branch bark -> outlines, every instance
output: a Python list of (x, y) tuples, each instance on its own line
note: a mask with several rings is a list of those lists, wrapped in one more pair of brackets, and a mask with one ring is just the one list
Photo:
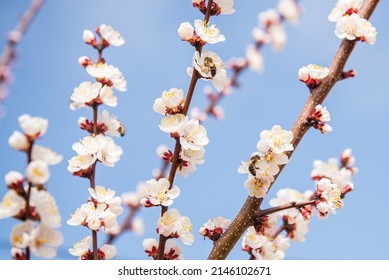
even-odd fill
[[(311, 93), (303, 109), (294, 124), (292, 130), (294, 137), (292, 143), (295, 149), (296, 149), (303, 137), (310, 127), (306, 125), (306, 118), (313, 110), (316, 105), (322, 104), (337, 81), (341, 80), (341, 75), (344, 69), (345, 65), (355, 46), (357, 41), (350, 41), (344, 38), (331, 64), (329, 75), (322, 81), (321, 85), (314, 89)], [(216, 259), (220, 260), (226, 258), (247, 228), (253, 225), (253, 216), (260, 214), (259, 208), (263, 200), (254, 197), (248, 197), (245, 202), (240, 211), (223, 236), (217, 241), (216, 241), (208, 259), (212, 260)], [(379, 0), (366, 0), (359, 13), (364, 18), (369, 19), (374, 10), (379, 2)], [(284, 167), (282, 166), (274, 181), (270, 187), (274, 184)], [(293, 154), (293, 150), (287, 154), (289, 158)]]

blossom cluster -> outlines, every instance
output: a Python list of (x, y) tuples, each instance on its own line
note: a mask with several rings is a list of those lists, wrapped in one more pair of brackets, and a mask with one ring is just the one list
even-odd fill
[(294, 149), (291, 143), (293, 136), (292, 132), (283, 130), (279, 125), (275, 125), (271, 130), (263, 130), (260, 135), (260, 140), (257, 144), (257, 151), (253, 153), (248, 161), (242, 163), (238, 170), (239, 173), (248, 173), (248, 178), (244, 184), (244, 185), (248, 190), (249, 196), (259, 198), (264, 198), (271, 184), (274, 180), (274, 176), (278, 174), (280, 170), (280, 166), (286, 164), (289, 160), (286, 153)]
[[(78, 154), (68, 161), (68, 171), (77, 176), (90, 179), (89, 199), (75, 211), (67, 222), (70, 226), (84, 226), (96, 233), (101, 227), (105, 230), (114, 230), (117, 226), (117, 216), (123, 212), (121, 205), (121, 198), (115, 195), (114, 191), (101, 186), (95, 186), (95, 169), (97, 162), (109, 167), (114, 167), (123, 152), (122, 148), (115, 143), (112, 137), (122, 137), (125, 133), (125, 128), (115, 115), (110, 115), (108, 111), (104, 110), (99, 114), (98, 107), (103, 104), (113, 108), (117, 106), (117, 98), (114, 94), (114, 89), (122, 92), (126, 91), (126, 81), (121, 72), (117, 67), (107, 64), (102, 55), (104, 49), (110, 46), (121, 46), (125, 42), (120, 33), (108, 25), (102, 24), (95, 29), (99, 39), (89, 30), (83, 31), (83, 41), (97, 50), (99, 55), (96, 62), (85, 56), (79, 58), (79, 63), (96, 82), (83, 82), (73, 90), (70, 99), (70, 108), (73, 110), (85, 107), (93, 108), (93, 118), (89, 120), (82, 116), (78, 122), (81, 129), (86, 131), (90, 134), (72, 145), (72, 149)], [(112, 258), (117, 250), (111, 245), (106, 244), (99, 248), (90, 250), (90, 246), (95, 242), (96, 235), (86, 237), (75, 245), (69, 252), (83, 260)]]
[(309, 64), (309, 65), (301, 67), (298, 72), (298, 77), (301, 82), (305, 83), (310, 90), (314, 89), (315, 88), (321, 84), (322, 80), (323, 79), (328, 76), (329, 72), (328, 68), (313, 64)]
[[(168, 239), (165, 246), (164, 255), (164, 259), (167, 260), (179, 260), (183, 259), (183, 256), (182, 251), (180, 247), (176, 245), (176, 241), (173, 239)], [(153, 258), (154, 259), (158, 258), (157, 257), (158, 251), (158, 242), (156, 239), (152, 238), (147, 238), (149, 239), (144, 239), (143, 244), (144, 251), (145, 251), (148, 256)]]
[[(353, 188), (351, 178), (357, 171), (355, 165), (355, 159), (351, 152), (350, 148), (342, 152), (340, 162), (336, 159), (331, 159), (327, 162), (319, 161), (314, 161), (314, 168), (311, 174), (313, 180), (315, 180), (315, 191), (309, 190), (304, 193), (288, 188), (282, 189), (277, 192), (276, 197), (270, 200), (269, 204), (274, 207), (283, 207), (273, 214), (257, 217), (254, 221), (254, 226), (250, 227), (243, 238), (242, 246), (242, 250), (248, 252), (253, 259), (283, 259), (285, 255), (285, 251), (289, 248), (289, 241), (300, 242), (305, 241), (305, 236), (309, 230), (309, 225), (313, 210), (315, 207), (320, 218), (326, 218), (331, 213), (336, 214), (337, 210), (343, 207), (343, 199)], [(281, 221), (281, 226), (277, 229), (279, 218)], [(285, 235), (280, 233), (285, 230)], [(292, 207), (284, 207), (290, 205)]]
[(312, 114), (307, 117), (307, 123), (320, 131), (321, 133), (326, 134), (332, 131), (332, 127), (326, 123), (331, 120), (329, 112), (326, 107), (324, 107), (321, 105), (317, 105), (314, 109), (312, 113)]
[(354, 165), (355, 163), (355, 159), (351, 152), (351, 149), (347, 149), (342, 152), (340, 163), (336, 158), (332, 158), (325, 162), (318, 160), (314, 161), (313, 168), (311, 175), (312, 179), (316, 182), (316, 191), (314, 195), (316, 202), (316, 207), (321, 217), (326, 218), (330, 212), (331, 213), (335, 214), (336, 210), (343, 207), (343, 199), (346, 195), (348, 193), (353, 190), (352, 176), (356, 174), (358, 170)]
[(213, 241), (217, 241), (223, 234), (225, 230), (229, 226), (231, 222), (230, 220), (219, 216), (212, 219), (209, 219), (199, 230), (199, 234), (203, 236), (208, 238)]
[[(182, 89), (173, 88), (168, 91), (164, 91), (161, 98), (156, 99), (153, 107), (156, 112), (165, 115), (159, 126), (162, 131), (170, 134), (171, 136), (179, 141), (181, 145), (180, 158), (178, 170), (183, 176), (187, 176), (196, 170), (196, 165), (204, 163), (205, 146), (207, 145), (209, 141), (206, 130), (199, 122), (197, 119), (190, 119), (182, 113), (182, 111), (184, 100)], [(169, 150), (163, 151), (163, 159), (168, 162), (173, 161), (173, 153)]]
[(61, 220), (55, 200), (47, 190), (45, 186), (50, 176), (49, 165), (59, 164), (62, 160), (62, 156), (53, 151), (49, 148), (35, 144), (35, 141), (40, 139), (46, 133), (48, 126), (48, 120), (40, 117), (35, 117), (25, 114), (20, 116), (18, 120), (22, 131), (14, 131), (8, 141), (9, 145), (14, 149), (26, 153), (28, 162), (24, 175), (16, 171), (10, 171), (5, 176), (5, 180), (8, 190), (0, 204), (0, 219), (11, 217), (21, 220), (23, 222), (13, 227), (10, 238), (13, 247), (11, 251), (13, 258), (18, 259), (29, 259), (27, 252), (27, 247), (35, 256), (46, 258), (52, 258), (56, 256), (57, 247), (61, 245), (63, 241), (62, 233), (54, 229), (60, 227)]
[[(264, 61), (262, 53), (261, 54), (260, 49), (263, 45), (270, 44), (276, 50), (281, 50), (286, 43), (287, 39), (283, 24), (285, 20), (292, 23), (297, 23), (302, 11), (297, 2), (299, 1), (291, 0), (280, 0), (276, 9), (271, 8), (258, 14), (258, 19), (259, 25), (252, 30), (252, 34), (255, 43), (247, 46), (246, 53), (246, 59), (242, 60), (240, 64), (247, 64), (250, 69), (257, 72), (261, 72), (264, 67)], [(236, 66), (240, 66), (238, 62)]]
[(332, 22), (336, 22), (336, 28), (335, 33), (337, 37), (341, 39), (354, 40), (359, 40), (365, 42), (369, 44), (373, 44), (376, 42), (376, 38), (377, 32), (375, 27), (367, 20), (361, 17), (358, 13), (361, 8), (363, 4), (363, 0), (339, 0), (335, 5), (327, 18)]

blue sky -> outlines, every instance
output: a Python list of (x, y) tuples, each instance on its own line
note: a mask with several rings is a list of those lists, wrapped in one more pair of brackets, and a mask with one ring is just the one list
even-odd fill
[[(154, 151), (161, 142), (173, 147), (173, 141), (159, 129), (160, 116), (152, 111), (152, 103), (163, 91), (175, 86), (187, 90), (190, 81), (185, 69), (191, 64), (194, 49), (180, 40), (176, 32), (181, 22), (202, 18), (201, 14), (191, 6), (191, 0), (132, 1), (74, 0), (63, 1), (47, 1), (18, 48), (20, 56), (13, 70), (15, 79), (5, 104), (8, 112), (0, 122), (0, 176), (11, 170), (24, 171), (25, 156), (13, 150), (7, 145), (8, 137), (18, 128), (17, 117), (24, 113), (49, 118), (49, 130), (40, 142), (64, 155), (64, 162), (51, 168), (51, 178), (47, 187), (56, 199), (63, 218), (61, 230), (66, 238), (57, 258), (72, 259), (66, 250), (89, 233), (85, 228), (67, 226), (66, 220), (87, 198), (87, 181), (74, 177), (66, 170), (67, 162), (74, 154), (70, 146), (84, 135), (77, 125), (78, 116), (91, 116), (91, 110), (71, 111), (67, 105), (74, 86), (91, 79), (77, 63), (78, 57), (85, 55), (95, 57), (95, 52), (81, 41), (83, 29), (93, 29), (102, 23), (109, 24), (121, 32), (127, 43), (119, 48), (112, 47), (105, 51), (106, 61), (120, 68), (128, 82), (127, 93), (117, 93), (119, 101), (118, 107), (108, 110), (118, 116), (127, 128), (127, 136), (116, 141), (124, 149), (124, 154), (115, 168), (97, 166), (97, 183), (121, 192), (134, 190), (139, 181), (150, 179), (152, 170), (160, 165)], [(384, 12), (389, 10), (388, 1), (382, 1), (370, 20), (378, 31), (377, 43), (373, 46), (358, 44), (345, 68), (358, 70), (357, 78), (338, 83), (324, 103), (331, 113), (333, 132), (325, 136), (314, 130), (308, 132), (266, 199), (264, 205), (282, 188), (289, 187), (303, 191), (314, 188), (310, 175), (313, 160), (337, 157), (344, 148), (352, 147), (360, 171), (354, 179), (355, 191), (348, 196), (344, 208), (324, 221), (313, 218), (305, 243), (293, 243), (287, 254), (287, 259), (388, 259), (387, 225), (386, 221), (389, 190), (386, 176), (389, 153), (387, 149), (389, 109), (386, 66), (389, 62), (388, 46), (389, 42), (388, 19)], [(286, 129), (291, 128), (309, 93), (305, 87), (297, 78), (297, 69), (310, 63), (329, 65), (340, 43), (334, 32), (335, 25), (326, 19), (335, 1), (301, 0), (305, 11), (298, 25), (286, 25), (288, 42), (284, 50), (278, 53), (268, 47), (264, 48), (265, 71), (261, 74), (246, 71), (241, 78), (241, 88), (221, 102), (226, 116), (221, 122), (211, 119), (205, 123), (210, 141), (206, 149), (205, 164), (187, 178), (177, 176), (176, 184), (182, 188), (174, 207), (193, 221), (196, 241), (192, 246), (184, 246), (184, 256), (188, 259), (203, 259), (207, 257), (212, 243), (204, 240), (197, 233), (198, 228), (209, 218), (220, 215), (233, 219), (247, 197), (247, 193), (243, 186), (246, 177), (236, 172), (241, 160), (246, 160), (255, 149), (260, 131), (279, 124)], [(257, 14), (264, 9), (276, 6), (277, 0), (267, 1), (235, 1), (236, 14), (212, 18), (227, 39), (225, 43), (205, 47), (227, 60), (232, 57), (243, 56), (248, 43), (252, 42), (251, 29), (257, 25)], [(146, 259), (141, 243), (143, 238), (157, 237), (155, 230), (159, 209), (146, 209), (140, 213), (146, 224), (146, 234), (141, 238), (128, 233), (117, 242), (118, 258), (129, 259)], [(30, 1), (3, 0), (0, 15), (0, 34), (5, 38), (6, 32), (14, 27)], [(9, 245), (8, 236), (15, 221), (9, 219), (0, 221), (0, 259), (9, 259)], [(203, 109), (208, 103), (202, 91), (207, 82), (199, 82), (192, 104)], [(231, 259), (247, 259), (238, 245), (230, 255)], [(6, 193), (6, 187), (1, 184), (0, 197)], [(0, 49), (4, 48), (4, 40), (0, 40)]]

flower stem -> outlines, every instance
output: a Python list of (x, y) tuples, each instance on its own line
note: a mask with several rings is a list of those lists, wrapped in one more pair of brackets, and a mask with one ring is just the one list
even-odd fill
[[(313, 90), (299, 116), (292, 127), (293, 137), (292, 143), (295, 149), (296, 149), (303, 137), (310, 127), (306, 125), (306, 117), (312, 112), (316, 105), (324, 103), (323, 102), (330, 92), (332, 88), (339, 79), (347, 61), (358, 41), (344, 39), (341, 44), (334, 58), (330, 67), (330, 72), (328, 77), (324, 78), (322, 84)], [(224, 234), (214, 245), (208, 259), (225, 259), (248, 227), (253, 225), (253, 213), (260, 212), (259, 208), (263, 200), (262, 198), (258, 199), (256, 198), (248, 197), (238, 214)], [(364, 2), (359, 14), (365, 19), (369, 19), (380, 0), (368, 0)], [(270, 187), (272, 186), (285, 166), (286, 165), (280, 167), (280, 172), (275, 176), (274, 181)], [(293, 152), (293, 151), (287, 153), (289, 159)]]

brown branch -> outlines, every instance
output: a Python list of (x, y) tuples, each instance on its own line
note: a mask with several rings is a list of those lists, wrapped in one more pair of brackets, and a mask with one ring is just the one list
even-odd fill
[[(26, 32), (32, 21), (37, 14), (43, 4), (44, 0), (32, 0), (30, 6), (23, 15), (14, 30), (10, 32), (8, 37), (7, 44), (0, 58), (0, 88), (4, 84), (8, 83), (6, 75), (2, 75), (1, 71), (6, 71), (5, 69), (9, 68), (16, 57), (16, 47), (20, 42), (23, 36)], [(2, 99), (0, 95), (0, 101)]]
[[(193, 72), (191, 80), (185, 100), (183, 109), (182, 114), (186, 116), (188, 112), (191, 100), (198, 80), (200, 76), (195, 68), (193, 68)], [(178, 138), (176, 142), (171, 166), (168, 179), (170, 184), (169, 191), (173, 186), (174, 180), (179, 163), (179, 154), (181, 149), (181, 145)], [(168, 238), (160, 234), (159, 238), (158, 252), (156, 260), (160, 260), (164, 259), (164, 255), (165, 245)], [(206, 25), (209, 21), (210, 13), (212, 6), (213, 0), (208, 0), (207, 8), (204, 19)], [(160, 217), (168, 210), (168, 206), (161, 206), (161, 212)], [(196, 47), (196, 52), (197, 50), (201, 56), (202, 47)]]
[(266, 209), (264, 210), (260, 210), (260, 215), (261, 217), (285, 210), (293, 208), (299, 209), (297, 208), (303, 207), (309, 205), (313, 205), (315, 202), (315, 200), (309, 200), (311, 201), (302, 202), (296, 203), (298, 202), (293, 202), (283, 205)]
[[(313, 110), (316, 105), (322, 104), (334, 85), (340, 78), (345, 65), (355, 46), (357, 41), (350, 41), (344, 38), (332, 62), (329, 75), (323, 81), (321, 85), (313, 90), (299, 116), (293, 126), (292, 130), (294, 137), (292, 143), (295, 149), (296, 149), (303, 137), (310, 127), (306, 125), (306, 118)], [(256, 212), (260, 212), (259, 208), (263, 200), (251, 197), (248, 197), (240, 211), (223, 236), (217, 241), (216, 241), (208, 259), (225, 259), (233, 248), (246, 229), (253, 224), (253, 218)], [(380, 0), (369, 0), (365, 1), (359, 13), (364, 18), (369, 19)], [(275, 176), (274, 181), (270, 187), (272, 186), (285, 166), (282, 166), (279, 173)], [(289, 158), (294, 153), (292, 151), (287, 154)]]
[[(27, 191), (25, 196), (26, 208), (26, 213), (24, 219), (24, 221), (30, 218), (31, 214), (30, 207), (30, 202), (31, 192), (33, 185), (32, 183), (28, 181), (28, 186)], [(30, 139), (28, 139), (29, 142), (27, 152), (26, 150), (27, 158), (27, 166), (32, 160), (32, 149), (34, 144), (34, 140)], [(26, 248), (26, 260), (30, 260), (30, 248), (28, 245)]]
[(284, 225), (282, 225), (275, 231), (271, 237), (271, 240), (274, 240), (282, 231), (286, 229), (286, 225), (282, 224)]

